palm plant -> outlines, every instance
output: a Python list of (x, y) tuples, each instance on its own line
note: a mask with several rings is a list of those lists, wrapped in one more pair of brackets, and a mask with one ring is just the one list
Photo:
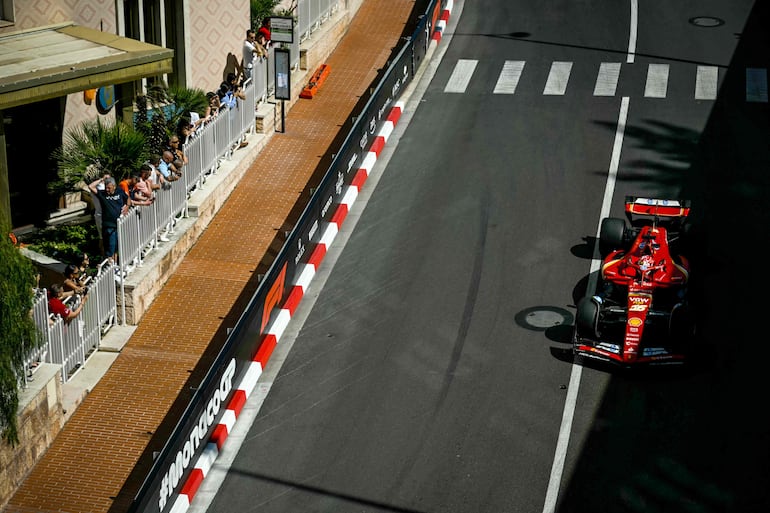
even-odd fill
[(176, 86), (169, 87), (169, 97), (173, 105), (170, 116), (170, 122), (174, 123), (174, 126), (178, 125), (180, 119), (184, 117), (189, 117), (190, 112), (196, 112), (202, 115), (208, 105), (208, 101), (205, 90), (197, 88), (191, 88)]
[(254, 30), (258, 29), (263, 19), (272, 15), (273, 15), (275, 8), (282, 2), (279, 0), (250, 0), (250, 10), (251, 26)]
[(149, 155), (145, 135), (122, 121), (105, 122), (100, 118), (84, 122), (66, 133), (61, 147), (54, 151), (53, 157), (57, 161), (59, 180), (49, 183), (49, 189), (55, 192), (76, 191), (81, 181), (90, 182), (104, 172), (110, 172), (117, 180), (121, 180), (137, 170)]
[[(206, 94), (202, 89), (177, 86), (169, 87), (161, 83), (149, 88), (146, 96), (137, 98), (137, 128), (144, 133), (148, 141), (152, 153), (161, 153), (169, 136), (177, 132), (177, 127), (183, 118), (189, 119), (191, 112), (203, 113), (208, 105)], [(150, 114), (147, 110), (148, 102), (152, 110)]]

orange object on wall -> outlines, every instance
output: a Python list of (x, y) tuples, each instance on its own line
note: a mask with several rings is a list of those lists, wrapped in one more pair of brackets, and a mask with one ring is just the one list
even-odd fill
[(322, 64), (313, 74), (308, 84), (300, 94), (300, 98), (312, 99), (312, 98), (316, 93), (327, 77), (330, 71), (330, 67), (326, 64)]
[(96, 96), (97, 89), (88, 89), (83, 91), (84, 97), (84, 103), (88, 105), (91, 105), (94, 100)]

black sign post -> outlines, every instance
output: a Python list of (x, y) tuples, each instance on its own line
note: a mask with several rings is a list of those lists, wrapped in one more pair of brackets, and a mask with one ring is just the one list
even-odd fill
[(275, 98), (281, 101), (281, 130), (275, 130), (281, 132), (285, 132), (285, 119), (284, 100), (291, 100), (291, 93), (290, 89), (291, 83), (290, 50), (287, 48), (276, 48), (274, 52), (275, 58)]

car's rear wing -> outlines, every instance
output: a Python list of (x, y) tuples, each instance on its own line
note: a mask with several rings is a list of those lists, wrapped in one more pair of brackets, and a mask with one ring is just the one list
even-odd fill
[(672, 218), (679, 218), (679, 221), (683, 221), (689, 214), (690, 210), (690, 200), (657, 199), (628, 196), (625, 199), (625, 212), (631, 222), (633, 222), (633, 216), (655, 217), (659, 219), (667, 218), (673, 220)]

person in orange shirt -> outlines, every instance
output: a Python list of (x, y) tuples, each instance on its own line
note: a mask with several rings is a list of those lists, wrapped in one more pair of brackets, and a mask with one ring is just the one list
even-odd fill
[(131, 193), (135, 185), (135, 178), (133, 175), (124, 179), (119, 182), (118, 187), (123, 190), (127, 196), (131, 197)]

